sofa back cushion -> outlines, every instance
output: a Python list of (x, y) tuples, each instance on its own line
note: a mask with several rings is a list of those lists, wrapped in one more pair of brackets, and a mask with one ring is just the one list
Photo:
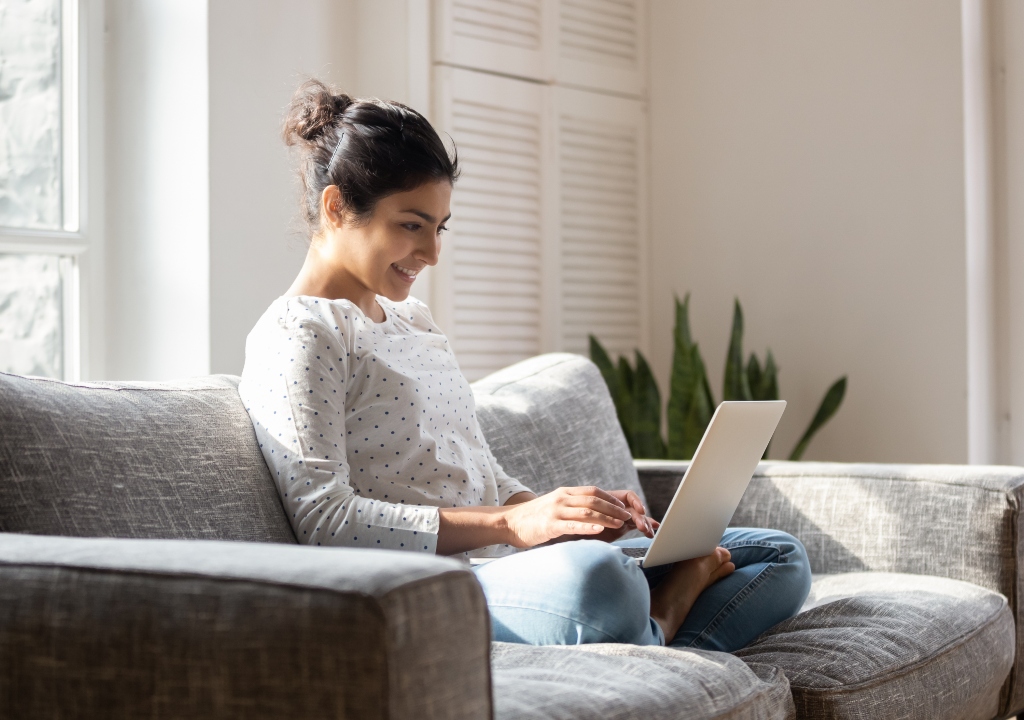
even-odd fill
[(72, 384), (0, 373), (0, 531), (52, 535), (236, 540), (296, 543), (237, 389), (238, 377), (215, 376), (173, 383), (123, 384), (104, 383)]
[(493, 454), (508, 474), (524, 483), (539, 495), (562, 486), (596, 485), (606, 490), (629, 489), (644, 497), (628, 445), (618, 420), (612, 399), (598, 368), (583, 356), (565, 353), (551, 353), (530, 358), (485, 377), (472, 385), (480, 424)]

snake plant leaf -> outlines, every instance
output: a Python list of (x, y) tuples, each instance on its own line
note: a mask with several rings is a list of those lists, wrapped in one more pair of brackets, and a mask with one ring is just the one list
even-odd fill
[(714, 400), (710, 385), (707, 378), (703, 361), (700, 357), (699, 352), (695, 344), (695, 354), (700, 361), (700, 372), (703, 378), (702, 385), (704, 401), (709, 408), (713, 409), (717, 407), (717, 404)]
[(772, 353), (769, 348), (766, 354), (766, 358), (761, 387), (759, 391), (761, 400), (778, 400), (780, 396), (779, 392), (777, 374), (779, 372)]
[(589, 335), (589, 350), (590, 358), (597, 366), (607, 385), (613, 401), (617, 400), (620, 392), (619, 385), (619, 376), (613, 363), (605, 350), (598, 340), (594, 335)]
[(763, 372), (759, 361), (755, 353), (751, 353), (749, 357), (746, 369), (748, 384), (751, 391), (752, 399), (759, 400), (758, 394), (761, 387)]
[(661, 459), (665, 457), (665, 445), (660, 435), (661, 417), (661, 396), (655, 379), (645, 358), (640, 352), (636, 350), (636, 369), (633, 377), (632, 414), (633, 457)]
[(678, 342), (682, 342), (687, 347), (691, 347), (693, 343), (690, 332), (688, 316), (688, 309), (690, 294), (687, 292), (682, 303), (675, 296), (675, 322), (674, 333)]
[(829, 388), (809, 426), (789, 456), (789, 460), (793, 461), (801, 458), (810, 441), (815, 434), (837, 411), (844, 397), (848, 378), (844, 376), (839, 379)]
[(667, 457), (671, 459), (686, 459), (691, 456), (684, 454), (684, 428), (691, 404), (697, 378), (697, 369), (694, 361), (693, 344), (689, 332), (688, 313), (689, 293), (682, 302), (675, 298), (675, 316), (673, 361), (671, 371), (669, 395), (667, 406), (667, 425), (668, 432)]
[(628, 361), (624, 356), (620, 356), (617, 367), (619, 378), (619, 384), (620, 390), (624, 399), (632, 396), (634, 387), (634, 372)]
[(772, 353), (768, 349), (764, 367), (762, 368), (755, 354), (751, 353), (747, 367), (748, 381), (751, 393), (751, 399), (759, 401), (779, 400), (777, 377), (777, 369)]
[(606, 384), (614, 404), (619, 422), (628, 441), (629, 435), (626, 431), (628, 420), (625, 416), (628, 412), (629, 394), (622, 384), (620, 373), (601, 344), (594, 335), (589, 335), (590, 359), (597, 365)]
[(634, 457), (638, 457), (635, 453), (633, 438), (633, 398), (634, 374), (627, 358), (620, 356), (617, 367), (619, 395), (616, 403), (621, 409), (619, 419)]
[(743, 363), (742, 351), (743, 317), (741, 306), (737, 297), (734, 302), (734, 311), (730, 342), (727, 354), (724, 377), (723, 400), (751, 400), (751, 393)]
[[(756, 358), (752, 353), (748, 367), (748, 377), (751, 389), (752, 399), (762, 401), (779, 400), (777, 377), (777, 367), (770, 349), (766, 353), (765, 365), (762, 371)], [(756, 364), (759, 374), (756, 379), (751, 373), (751, 363)], [(771, 445), (770, 441), (761, 459), (768, 459)]]
[(711, 419), (713, 404), (709, 402), (710, 398), (710, 392), (707, 386), (705, 369), (697, 346), (693, 345), (693, 359), (696, 369), (696, 376), (692, 390), (692, 401), (684, 422), (682, 434), (682, 445), (679, 451), (683, 459), (692, 458), (702, 438)]

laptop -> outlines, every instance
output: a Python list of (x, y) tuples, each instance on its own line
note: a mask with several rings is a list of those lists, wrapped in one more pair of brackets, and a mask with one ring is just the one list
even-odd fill
[[(646, 548), (619, 548), (642, 567), (652, 567), (708, 555), (717, 547), (770, 441), (786, 407), (786, 401), (724, 401), (717, 408), (680, 483), (650, 546)], [(472, 558), (471, 565), (481, 564), (497, 558)]]
[(644, 568), (710, 555), (717, 547), (770, 441), (786, 407), (786, 401), (724, 401), (717, 408), (664, 516), (649, 548), (619, 548)]

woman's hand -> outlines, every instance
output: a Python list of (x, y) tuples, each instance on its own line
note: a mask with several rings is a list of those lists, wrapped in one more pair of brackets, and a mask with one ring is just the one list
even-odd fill
[[(607, 542), (612, 542), (619, 539), (632, 529), (638, 529), (647, 537), (652, 538), (660, 525), (659, 522), (647, 516), (643, 504), (634, 492), (626, 490), (606, 491), (624, 504), (626, 508), (631, 514), (631, 518), (618, 528), (606, 528), (596, 535), (589, 536), (590, 538)], [(564, 535), (549, 542), (552, 544), (576, 539), (580, 536)]]
[(642, 502), (635, 492), (627, 490), (608, 491), (608, 493), (623, 503), (631, 515), (630, 519), (619, 528), (608, 528), (592, 538), (608, 542), (612, 542), (619, 539), (628, 532), (635, 529), (640, 530), (647, 538), (653, 538), (655, 532), (660, 525), (657, 521), (647, 516)]
[(635, 494), (628, 491), (618, 491), (608, 492), (593, 486), (561, 487), (536, 499), (506, 507), (504, 518), (508, 533), (507, 543), (519, 548), (533, 547), (564, 536), (587, 537), (601, 540), (604, 533), (617, 533), (616, 537), (637, 526), (634, 520), (637, 506), (641, 515), (644, 509)]

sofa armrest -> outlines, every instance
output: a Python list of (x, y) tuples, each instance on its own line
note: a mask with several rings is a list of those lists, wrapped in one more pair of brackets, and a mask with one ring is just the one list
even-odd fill
[[(773, 528), (789, 532), (804, 542), (814, 573), (877, 571), (932, 575), (968, 581), (1006, 595), (1016, 623), (1017, 660), (1011, 679), (1009, 708), (1024, 708), (1024, 616), (1022, 610), (1024, 547), (1022, 540), (1021, 504), (1024, 497), (1024, 467), (761, 462), (729, 525)], [(687, 466), (687, 462), (635, 461), (653, 515), (663, 514)]]
[(388, 551), (209, 541), (94, 539), (0, 534), (0, 699), (0, 715), (5, 717), (374, 718), (490, 718), (489, 615), (481, 588), (470, 570), (452, 559)]

